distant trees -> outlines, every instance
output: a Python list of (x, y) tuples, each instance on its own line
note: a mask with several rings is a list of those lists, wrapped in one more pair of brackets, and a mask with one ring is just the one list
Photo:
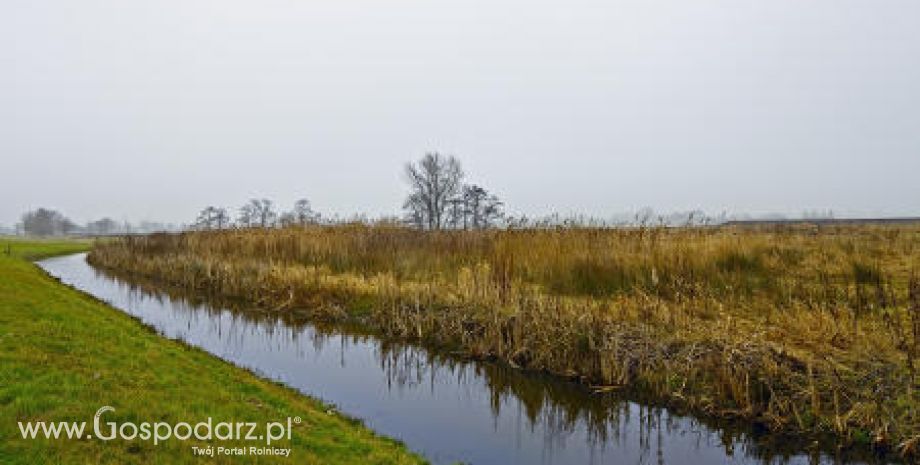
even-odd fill
[(39, 208), (36, 210), (30, 211), (22, 215), (21, 221), (22, 229), (27, 235), (45, 236), (67, 234), (77, 229), (77, 225), (63, 215), (59, 212), (51, 209)]
[(273, 203), (271, 200), (263, 198), (264, 199), (252, 199), (240, 209), (238, 220), (239, 225), (245, 227), (251, 227), (255, 226), (262, 227), (268, 227), (273, 226), (278, 215), (274, 210)]
[(65, 234), (99, 236), (118, 234), (147, 233), (157, 231), (179, 230), (176, 225), (143, 221), (138, 224), (133, 225), (127, 221), (119, 222), (109, 217), (105, 217), (79, 225), (69, 219), (60, 212), (45, 208), (39, 208), (21, 215), (21, 221), (15, 225), (14, 234), (20, 234), (42, 236), (60, 235)]
[(439, 230), (443, 228), (466, 229), (478, 229), (490, 227), (503, 217), (502, 208), (503, 204), (497, 197), (478, 185), (473, 184), (463, 185), (464, 173), (459, 161), (454, 156), (445, 156), (435, 152), (426, 154), (419, 162), (407, 164), (405, 170), (407, 179), (410, 185), (410, 192), (403, 206), (406, 213), (406, 221), (420, 229)]
[[(503, 210), (504, 204), (497, 196), (478, 184), (464, 184), (465, 175), (460, 162), (456, 157), (431, 151), (417, 161), (408, 163), (404, 167), (404, 174), (410, 190), (403, 204), (405, 215), (402, 220), (418, 228), (435, 231), (445, 229), (483, 229), (493, 227), (506, 220)], [(273, 202), (266, 198), (253, 198), (240, 207), (234, 223), (230, 218), (226, 209), (213, 206), (208, 206), (201, 210), (194, 224), (195, 228), (207, 230), (231, 227), (249, 228), (256, 227), (260, 228), (302, 226), (319, 223), (322, 217), (313, 210), (310, 201), (305, 198), (298, 199), (289, 211), (278, 212)], [(367, 223), (372, 221), (361, 215), (346, 220), (333, 215), (322, 219), (324, 223), (358, 222)]]
[(263, 227), (268, 227), (273, 225), (278, 214), (274, 211), (273, 202), (270, 200), (264, 198), (259, 200), (254, 199), (250, 201), (250, 204), (254, 206), (255, 218), (258, 222), (259, 226)]
[(195, 224), (199, 228), (208, 230), (213, 229), (222, 229), (230, 224), (230, 219), (226, 209), (212, 206), (208, 206), (200, 212)]
[(118, 229), (118, 223), (110, 218), (106, 217), (95, 221), (88, 222), (86, 226), (86, 233), (93, 235), (106, 235), (115, 233)]
[(251, 204), (248, 203), (240, 207), (238, 216), (237, 217), (237, 225), (240, 227), (249, 227), (253, 226), (255, 220), (254, 219), (256, 215), (254, 209)]
[(305, 199), (300, 199), (296, 201), (292, 210), (281, 215), (280, 221), (283, 226), (291, 226), (295, 225), (302, 226), (309, 224), (316, 223), (319, 219), (319, 215), (312, 210), (309, 200)]
[[(320, 221), (320, 215), (312, 209), (309, 199), (300, 199), (295, 202), (292, 209), (279, 215), (275, 209), (274, 204), (271, 200), (264, 198), (258, 199), (254, 198), (245, 203), (239, 210), (235, 225), (239, 227), (261, 227), (266, 228), (278, 225), (287, 226), (315, 224)], [(199, 229), (222, 229), (234, 225), (226, 209), (212, 206), (208, 206), (201, 210), (194, 224)]]

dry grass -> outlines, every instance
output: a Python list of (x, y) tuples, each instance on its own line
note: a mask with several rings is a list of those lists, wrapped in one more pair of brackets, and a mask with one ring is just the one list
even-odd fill
[(565, 229), (426, 233), (397, 227), (353, 225), (265, 230), (255, 229), (132, 237), (100, 245), (90, 254), (93, 264), (275, 309), (308, 308), (315, 317), (358, 320), (387, 335), (445, 347), (477, 357), (496, 358), (521, 367), (575, 377), (600, 388), (627, 387), (662, 400), (716, 416), (745, 417), (778, 430), (837, 434), (843, 442), (870, 443), (909, 455), (920, 452), (920, 397), (915, 363), (920, 347), (920, 226), (852, 226), (740, 228)]

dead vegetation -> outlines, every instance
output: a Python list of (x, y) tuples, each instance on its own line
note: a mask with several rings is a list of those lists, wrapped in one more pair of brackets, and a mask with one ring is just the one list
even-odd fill
[(576, 378), (601, 390), (626, 388), (714, 416), (746, 418), (777, 430), (835, 434), (844, 443), (863, 443), (909, 455), (920, 453), (920, 398), (916, 368), (920, 339), (920, 226), (853, 226), (734, 228), (545, 229), (426, 232), (387, 226), (350, 225), (216, 231), (126, 238), (99, 244), (90, 256), (92, 263), (113, 270), (145, 276), (188, 289), (239, 299), (270, 309), (309, 309), (316, 318), (357, 320), (383, 334), (461, 351), (471, 356), (501, 360), (516, 366)]

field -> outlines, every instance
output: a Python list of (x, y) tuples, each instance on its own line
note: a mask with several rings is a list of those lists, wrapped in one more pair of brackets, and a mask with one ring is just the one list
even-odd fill
[[(197, 422), (213, 417), (215, 421), (267, 422), (300, 415), (304, 422), (293, 428), (292, 440), (278, 442), (279, 447), (293, 447), (291, 458), (243, 456), (206, 459), (210, 463), (353, 463), (404, 464), (425, 462), (394, 441), (378, 437), (357, 422), (329, 412), (329, 407), (178, 342), (162, 338), (129, 316), (55, 281), (26, 260), (89, 249), (89, 242), (3, 240), (0, 258), (0, 419), (0, 464), (69, 463), (201, 463), (204, 458), (192, 455), (191, 446), (208, 446), (208, 442), (170, 440), (155, 446), (151, 442), (118, 440), (21, 439), (17, 421), (86, 421), (91, 432), (93, 415), (100, 406), (111, 405), (117, 410), (106, 414), (106, 421)], [(250, 441), (215, 441), (209, 445), (250, 446)]]
[(580, 380), (602, 391), (625, 390), (707, 415), (748, 419), (773, 430), (836, 437), (841, 445), (856, 444), (916, 455), (920, 441), (920, 398), (916, 360), (920, 346), (920, 226), (792, 226), (699, 228), (561, 229), (424, 232), (393, 226), (352, 225), (278, 229), (244, 229), (126, 238), (95, 247), (90, 261), (117, 272), (147, 277), (197, 293), (237, 299), (272, 310), (308, 309), (313, 318), (358, 321), (381, 334)]

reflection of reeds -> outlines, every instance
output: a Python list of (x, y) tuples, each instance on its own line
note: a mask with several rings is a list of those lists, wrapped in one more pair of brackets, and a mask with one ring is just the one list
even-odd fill
[[(662, 456), (664, 441), (670, 436), (691, 434), (698, 437), (698, 448), (711, 447), (714, 436), (730, 456), (739, 445), (747, 456), (760, 459), (765, 463), (775, 463), (775, 459), (799, 454), (811, 441), (756, 432), (742, 422), (703, 418), (696, 419), (666, 412), (658, 406), (635, 405), (619, 394), (593, 395), (583, 386), (541, 374), (527, 373), (499, 363), (478, 363), (448, 352), (428, 350), (389, 339), (379, 339), (362, 330), (362, 326), (336, 324), (320, 321), (309, 324), (304, 316), (291, 311), (271, 312), (252, 308), (236, 299), (229, 300), (216, 296), (208, 296), (176, 286), (161, 286), (150, 280), (99, 269), (104, 276), (120, 279), (138, 299), (153, 298), (162, 305), (170, 298), (171, 307), (184, 313), (203, 312), (219, 321), (226, 308), (232, 308), (232, 324), (255, 325), (276, 338), (289, 338), (293, 341), (305, 336), (314, 351), (339, 350), (343, 355), (351, 345), (373, 344), (382, 373), (391, 390), (434, 383), (437, 376), (447, 374), (456, 378), (456, 384), (463, 386), (482, 386), (490, 392), (493, 415), (497, 418), (505, 407), (519, 406), (531, 430), (539, 425), (544, 429), (547, 444), (561, 442), (582, 427), (586, 430), (589, 446), (601, 451), (611, 444), (628, 445), (637, 440), (642, 455)], [(831, 443), (819, 448), (808, 447), (813, 463), (820, 463), (821, 450), (833, 450)], [(224, 337), (232, 337), (239, 331), (227, 331)]]
[(520, 367), (551, 372), (598, 385), (629, 386), (652, 397), (718, 416), (751, 418), (770, 428), (814, 432), (833, 431), (846, 441), (893, 445), (909, 439), (920, 427), (913, 360), (918, 342), (909, 281), (911, 269), (920, 262), (920, 229), (913, 227), (736, 228), (599, 230), (579, 229), (427, 233), (392, 227), (343, 226), (209, 232), (127, 238), (99, 245), (90, 256), (94, 264), (150, 277), (187, 288), (243, 300), (276, 309), (310, 309), (312, 316), (363, 322), (382, 334), (434, 344), (477, 357), (496, 358)]

